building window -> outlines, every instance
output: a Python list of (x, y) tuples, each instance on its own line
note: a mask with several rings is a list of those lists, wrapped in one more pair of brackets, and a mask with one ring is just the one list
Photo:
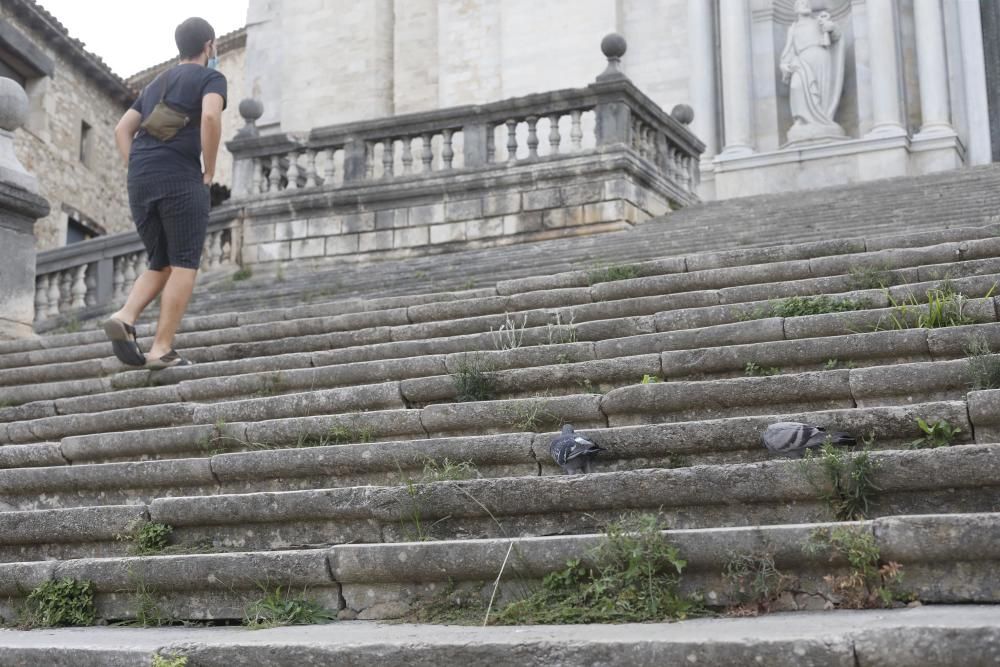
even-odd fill
[(67, 227), (67, 231), (66, 244), (68, 245), (94, 238), (98, 236), (94, 231), (75, 219), (69, 217)]
[(80, 139), (79, 156), (80, 162), (89, 167), (92, 163), (93, 141), (93, 127), (85, 121), (81, 121)]

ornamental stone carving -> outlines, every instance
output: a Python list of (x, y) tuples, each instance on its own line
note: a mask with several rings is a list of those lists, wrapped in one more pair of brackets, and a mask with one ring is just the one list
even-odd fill
[(828, 10), (814, 11), (809, 0), (796, 0), (794, 7), (797, 19), (789, 28), (785, 47), (779, 60), (784, 83), (789, 86), (789, 101), (793, 122), (787, 133), (787, 146), (844, 139), (845, 131), (834, 119), (840, 101), (843, 88), (845, 64), (845, 46), (841, 31)]

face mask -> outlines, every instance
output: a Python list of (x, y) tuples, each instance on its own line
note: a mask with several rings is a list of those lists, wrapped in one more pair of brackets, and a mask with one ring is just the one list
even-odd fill
[(211, 56), (206, 63), (206, 67), (213, 70), (218, 70), (218, 58), (215, 56)]

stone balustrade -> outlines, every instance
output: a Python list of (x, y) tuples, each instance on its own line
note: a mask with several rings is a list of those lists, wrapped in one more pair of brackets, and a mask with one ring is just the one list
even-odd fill
[[(40, 253), (37, 260), (34, 297), (36, 330), (50, 329), (75, 317), (84, 317), (105, 311), (111, 306), (123, 303), (136, 279), (147, 267), (146, 252), (136, 232), (128, 232), (89, 240)], [(213, 211), (203, 251), (201, 269), (207, 271), (232, 266), (239, 257), (240, 233), (237, 219), (232, 216), (232, 212)]]
[[(330, 257), (399, 256), (458, 247), (479, 247), (624, 228), (698, 201), (699, 157), (705, 146), (686, 128), (694, 114), (683, 104), (668, 115), (639, 90), (614, 66), (588, 87), (535, 94), (482, 105), (457, 107), (317, 128), (306, 134), (258, 134), (254, 121), (263, 113), (259, 102), (245, 100), (240, 109), (248, 124), (228, 146), (235, 159), (232, 207), (240, 207), (245, 231), (243, 264)], [(624, 39), (601, 45), (613, 63), (625, 52)]]

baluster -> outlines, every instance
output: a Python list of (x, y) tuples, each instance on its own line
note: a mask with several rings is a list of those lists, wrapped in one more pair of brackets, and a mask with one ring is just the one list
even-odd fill
[(530, 116), (526, 119), (528, 126), (528, 132), (527, 143), (529, 151), (528, 159), (538, 158), (538, 150), (539, 140), (537, 132), (537, 124), (539, 120), (537, 116)]
[(488, 126), (486, 154), (486, 159), (487, 163), (493, 163), (495, 160), (495, 131), (497, 126)]
[(60, 289), (59, 310), (61, 314), (68, 311), (72, 303), (72, 292), (74, 275), (72, 270), (67, 269), (60, 272), (59, 289)]
[(271, 162), (270, 171), (268, 179), (268, 192), (278, 192), (280, 189), (281, 179), (280, 156), (274, 154), (271, 158)]
[(315, 149), (309, 149), (306, 154), (306, 173), (305, 188), (312, 188), (317, 186), (316, 171), (316, 159), (317, 153)]
[(257, 194), (263, 192), (263, 182), (264, 184), (263, 173), (264, 167), (262, 161), (257, 158), (253, 158), (251, 163), (252, 165), (252, 175), (251, 194)]
[(582, 111), (578, 110), (571, 111), (571, 137), (572, 147), (574, 151), (578, 151), (582, 150), (582, 144), (583, 134), (581, 118), (582, 120)]
[(298, 164), (299, 155), (298, 151), (291, 151), (288, 155), (289, 166), (287, 172), (287, 184), (286, 189), (291, 190), (295, 190), (299, 188), (298, 181), (300, 170)]
[(402, 140), (402, 155), (401, 157), (404, 175), (412, 173), (413, 166), (412, 143), (412, 137), (404, 137)]
[(86, 277), (88, 265), (84, 264), (72, 270), (71, 273), (73, 277), (71, 292), (72, 296), (71, 307), (74, 309), (82, 309), (87, 305), (86, 300), (87, 292)]
[(325, 151), (326, 161), (322, 179), (324, 185), (335, 185), (336, 167), (336, 147), (331, 147)]
[(383, 143), (383, 154), (382, 158), (383, 162), (383, 178), (391, 178), (394, 176), (395, 158), (395, 139), (386, 139)]
[(452, 169), (454, 155), (454, 151), (452, 143), (453, 135), (453, 130), (443, 130), (442, 135), (442, 167), (446, 170)]
[(508, 161), (513, 162), (517, 160), (517, 155), (518, 143), (516, 134), (517, 122), (516, 120), (506, 120), (507, 134), (507, 143)]
[(211, 270), (217, 268), (220, 264), (220, 256), (222, 251), (221, 244), (221, 231), (215, 231), (210, 236), (209, 263), (209, 269)]
[(137, 277), (135, 270), (135, 255), (128, 255), (123, 258), (124, 267), (123, 274), (124, 281), (123, 284), (123, 292), (122, 296), (126, 298), (131, 289)]
[(57, 317), (60, 311), (59, 307), (60, 303), (60, 274), (54, 273), (49, 275), (48, 305), (46, 312), (46, 317)]
[(367, 141), (366, 144), (366, 158), (365, 162), (366, 166), (366, 180), (373, 180), (375, 176), (375, 150), (376, 142)]
[(556, 114), (553, 114), (549, 116), (550, 128), (549, 134), (550, 154), (553, 155), (558, 155), (561, 141), (559, 126), (560, 115)]
[(35, 309), (35, 322), (44, 318), (48, 309), (48, 299), (49, 279), (49, 275), (41, 275), (36, 278)]
[(426, 133), (421, 136), (422, 146), (422, 152), (421, 156), (422, 162), (422, 173), (426, 174), (431, 172), (433, 169), (433, 156), (432, 135), (430, 134)]
[(113, 298), (116, 302), (123, 296), (124, 274), (124, 257), (120, 257), (113, 260)]

